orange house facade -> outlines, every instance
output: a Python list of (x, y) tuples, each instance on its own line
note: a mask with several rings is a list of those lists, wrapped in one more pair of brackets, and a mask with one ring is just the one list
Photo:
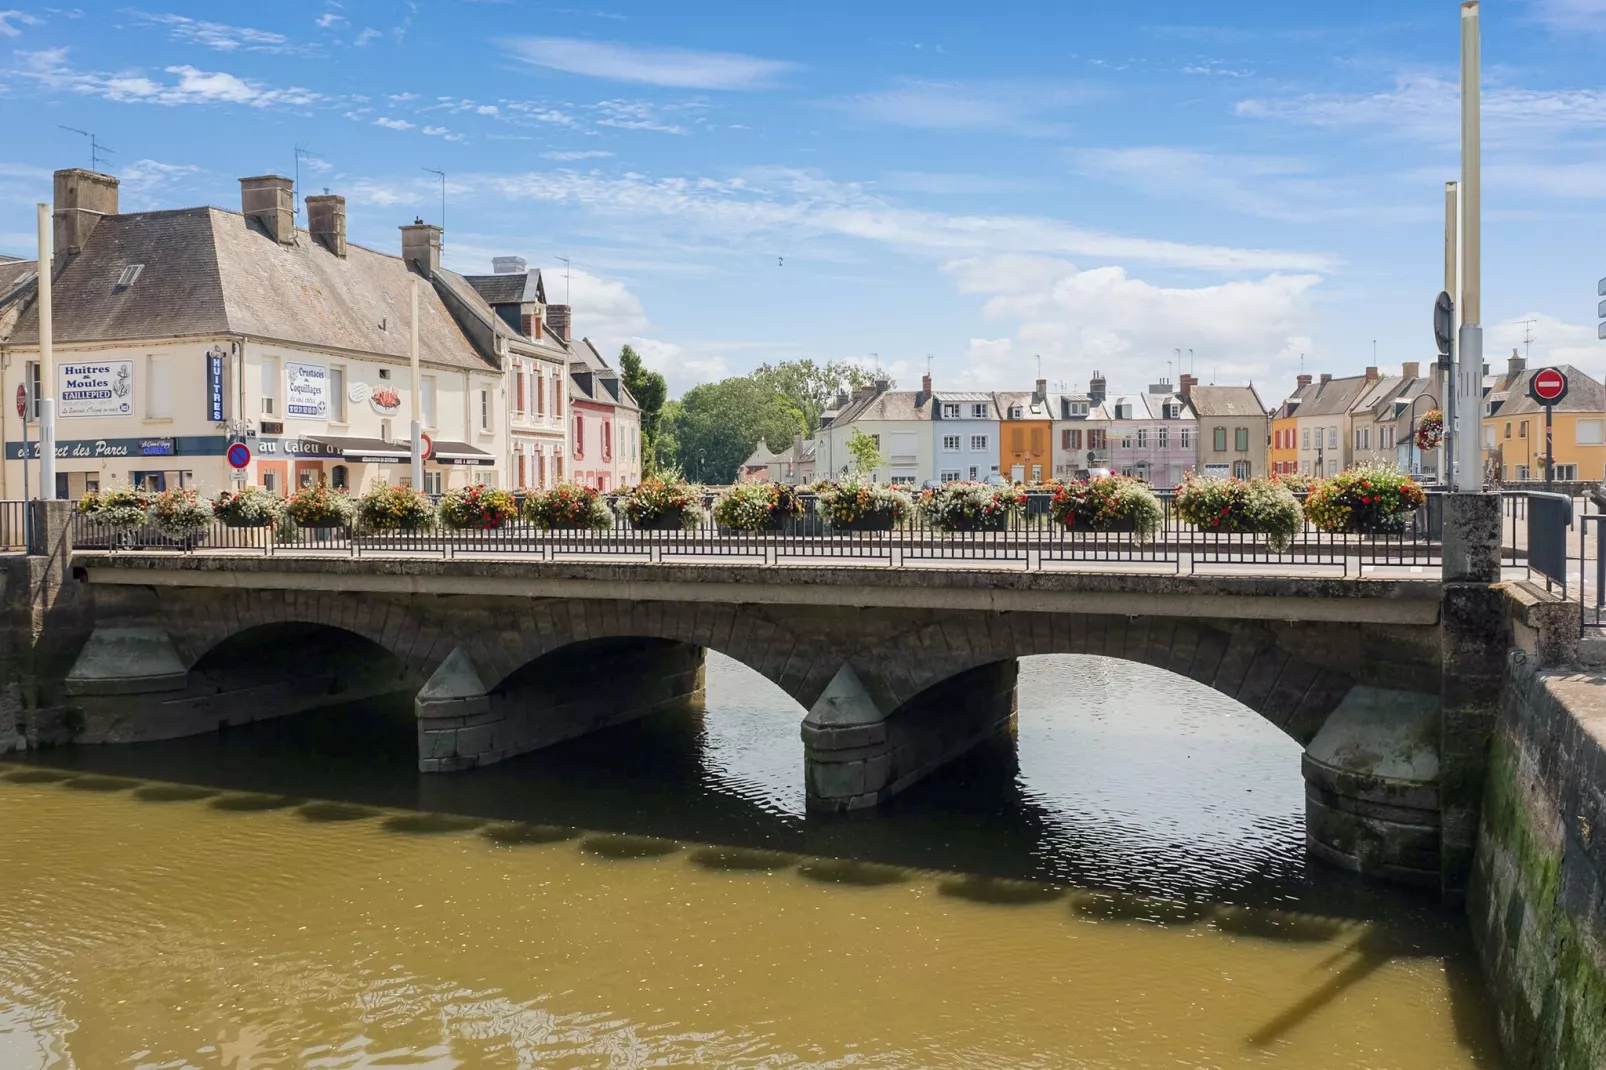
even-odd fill
[(1052, 478), (1052, 413), (1046, 393), (1046, 380), (1039, 379), (1034, 392), (1001, 392), (996, 395), (1001, 418), (999, 434), (1000, 448), (1000, 475), (1014, 483), (1038, 484)]

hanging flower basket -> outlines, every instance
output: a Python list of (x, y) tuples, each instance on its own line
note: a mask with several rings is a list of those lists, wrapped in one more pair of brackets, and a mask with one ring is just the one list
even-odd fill
[(1107, 476), (1084, 481), (1075, 481), (1059, 485), (1051, 502), (1050, 515), (1056, 524), (1068, 530), (1135, 534), (1139, 543), (1152, 539), (1162, 526), (1164, 514), (1160, 502), (1147, 485), (1137, 480), (1119, 476)]
[(936, 531), (946, 533), (971, 532), (1001, 532), (1008, 528), (1011, 518), (1021, 515), (1027, 502), (1026, 493), (1013, 487), (1001, 487), (975, 482), (952, 482), (941, 487), (924, 490), (916, 501), (916, 508), (920, 516)]
[(1418, 422), (1415, 434), (1415, 443), (1418, 449), (1424, 452), (1435, 450), (1441, 445), (1444, 433), (1444, 422), (1442, 410), (1431, 410), (1423, 415)]
[(365, 493), (357, 502), (357, 519), (365, 532), (417, 532), (433, 527), (435, 519), (435, 507), (424, 494), (410, 487), (382, 484)]
[(158, 531), (167, 538), (182, 542), (188, 540), (208, 527), (214, 518), (209, 502), (203, 502), (194, 488), (175, 488), (157, 493), (153, 499), (150, 510), (151, 520)]
[(819, 509), (827, 525), (834, 531), (891, 531), (907, 518), (911, 509), (911, 500), (907, 494), (888, 484), (862, 482), (851, 480), (838, 483), (822, 483), (817, 485)]
[(708, 512), (702, 507), (703, 493), (701, 488), (679, 480), (670, 481), (651, 476), (623, 494), (622, 507), (627, 519), (634, 529), (651, 531), (693, 529), (708, 519)]
[(451, 490), (445, 494), (440, 505), (439, 514), (443, 525), (452, 530), (490, 530), (499, 528), (518, 515), (518, 503), (512, 494), (504, 490), (478, 485)]
[(1304, 515), (1300, 505), (1286, 485), (1271, 479), (1246, 480), (1197, 477), (1190, 474), (1177, 491), (1175, 501), (1180, 518), (1202, 533), (1245, 533), (1263, 536), (1270, 550), (1281, 553), (1289, 549), (1302, 526)]
[(1409, 476), (1387, 467), (1364, 467), (1344, 472), (1325, 480), (1312, 491), (1304, 503), (1305, 513), (1320, 530), (1331, 534), (1402, 535), (1407, 529), (1410, 519), (1426, 500), (1425, 491)]
[(245, 486), (239, 491), (222, 491), (211, 500), (212, 514), (228, 528), (258, 528), (271, 526), (277, 523), (284, 514), (285, 502), (278, 495), (256, 486)]
[(315, 486), (298, 489), (287, 501), (284, 512), (296, 526), (303, 528), (326, 529), (349, 527), (355, 516), (357, 504), (343, 491), (332, 488), (327, 483), (320, 483)]
[(786, 521), (800, 514), (803, 508), (794, 487), (776, 482), (753, 482), (735, 484), (718, 497), (713, 508), (714, 521), (722, 530), (739, 531), (775, 531), (780, 529)]
[(615, 520), (613, 512), (596, 489), (575, 483), (562, 483), (548, 490), (535, 492), (527, 496), (523, 505), (523, 515), (527, 521), (547, 530), (578, 530), (607, 531), (613, 527)]
[(77, 508), (79, 514), (117, 533), (127, 533), (138, 529), (149, 523), (152, 493), (141, 489), (126, 485), (87, 493), (79, 501)]

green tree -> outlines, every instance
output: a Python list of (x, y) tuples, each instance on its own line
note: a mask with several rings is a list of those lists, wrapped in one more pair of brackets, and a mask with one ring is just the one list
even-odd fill
[(662, 414), (668, 394), (666, 381), (662, 375), (645, 367), (638, 353), (628, 344), (624, 344), (619, 355), (619, 364), (624, 385), (637, 402), (640, 410), (643, 468), (643, 475), (656, 472), (659, 455), (658, 444)]
[(886, 462), (879, 449), (879, 443), (876, 437), (866, 434), (855, 426), (845, 446), (853, 459), (855, 473), (868, 473), (885, 466)]
[(678, 430), (682, 414), (682, 403), (677, 400), (666, 401), (661, 409), (653, 441), (652, 470), (653, 474), (664, 474), (672, 470), (681, 470)]
[(752, 373), (751, 378), (788, 399), (805, 418), (805, 435), (812, 436), (818, 429), (822, 413), (832, 408), (838, 392), (853, 393), (858, 387), (872, 383), (874, 375), (855, 365), (840, 361), (828, 362), (822, 366), (811, 360), (801, 360), (762, 365)]
[(692, 479), (714, 483), (733, 482), (740, 465), (762, 439), (771, 450), (783, 450), (806, 428), (804, 416), (787, 398), (749, 377), (738, 377), (693, 387), (676, 404), (670, 425), (670, 407), (666, 406), (664, 432), (674, 436), (677, 458), (682, 471)]

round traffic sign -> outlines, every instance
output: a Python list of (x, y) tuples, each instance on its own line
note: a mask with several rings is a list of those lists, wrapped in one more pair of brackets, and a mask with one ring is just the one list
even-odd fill
[(1562, 372), (1554, 368), (1544, 368), (1535, 372), (1530, 382), (1530, 395), (1542, 405), (1552, 405), (1563, 399), (1568, 391), (1568, 379)]
[(243, 443), (237, 442), (229, 446), (226, 454), (227, 460), (231, 467), (237, 470), (246, 468), (250, 464), (251, 454), (249, 447)]
[(19, 417), (26, 417), (27, 403), (27, 389), (25, 385), (19, 384), (16, 394), (16, 407)]
[(427, 460), (432, 456), (433, 450), (433, 442), (429, 435), (421, 432), (420, 437), (421, 444), (420, 453), (421, 460)]

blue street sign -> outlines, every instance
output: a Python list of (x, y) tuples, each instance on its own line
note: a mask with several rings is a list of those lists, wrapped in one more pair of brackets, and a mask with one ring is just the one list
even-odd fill
[(245, 444), (237, 442), (229, 446), (226, 456), (229, 464), (235, 469), (245, 469), (251, 462), (251, 451)]
[(221, 423), (224, 419), (224, 353), (221, 347), (215, 346), (206, 353), (208, 420)]

